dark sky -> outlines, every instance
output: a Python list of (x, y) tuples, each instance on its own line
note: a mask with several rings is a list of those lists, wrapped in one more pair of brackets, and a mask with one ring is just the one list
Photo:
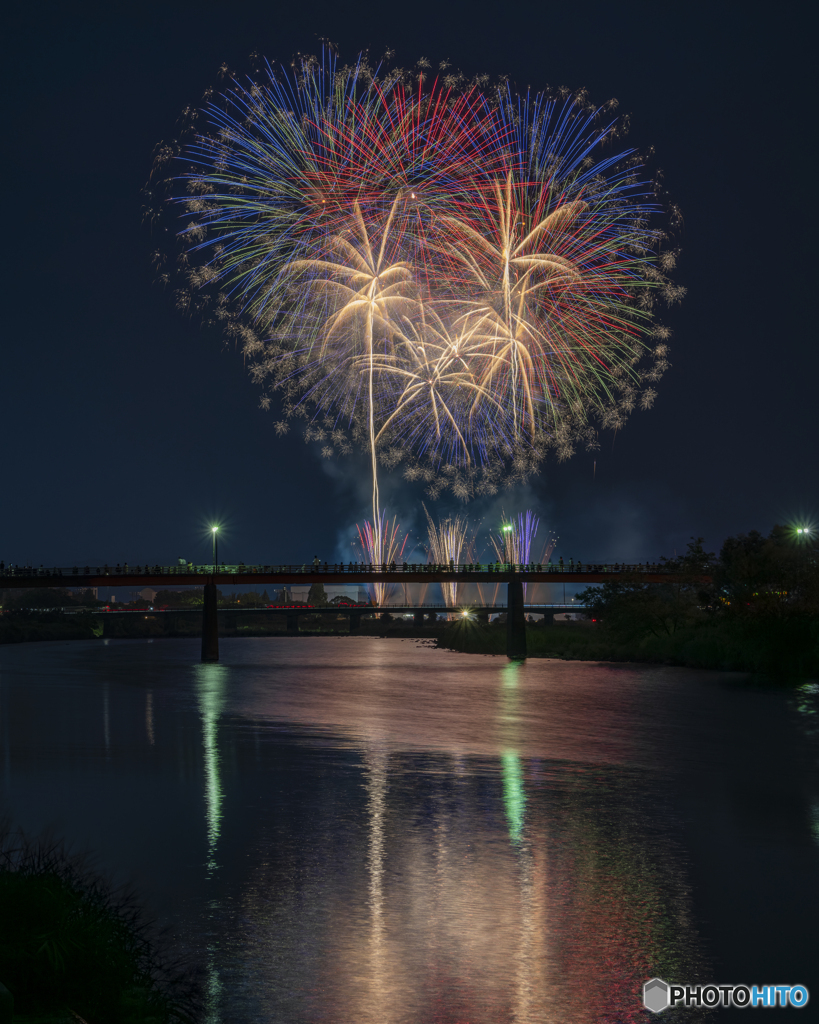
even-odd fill
[[(180, 109), (198, 102), (223, 61), (242, 71), (252, 50), (283, 61), (329, 36), (350, 60), (363, 47), (379, 55), (389, 44), (402, 64), (447, 58), (464, 71), (508, 75), (521, 87), (586, 86), (595, 102), (615, 96), (632, 119), (631, 142), (656, 148), (666, 187), (685, 215), (679, 281), (690, 292), (664, 320), (673, 328), (671, 362), (653, 411), (636, 414), (616, 438), (604, 433), (594, 481), (591, 455), (548, 467), (528, 488), (466, 507), (472, 517), (494, 526), (501, 511), (534, 507), (560, 539), (557, 553), (582, 559), (644, 560), (681, 550), (692, 533), (718, 548), (725, 536), (819, 512), (815, 253), (813, 20), (809, 4), (505, 3), (486, 5), (448, 0), (407, 3), (170, 3), (26, 3), (5, 16), (4, 325), (1, 358), (3, 442), (0, 556), (7, 562), (57, 564), (206, 558), (206, 525), (216, 515), (224, 525), (224, 560), (264, 561), (351, 558), (350, 529), (367, 513), (367, 466), (355, 458), (329, 465), (293, 433), (279, 440), (237, 353), (174, 310), (169, 296), (152, 282), (150, 231), (141, 223), (140, 196), (156, 141), (171, 134)], [(418, 535), (421, 493), (396, 480), (385, 484), (390, 506)]]

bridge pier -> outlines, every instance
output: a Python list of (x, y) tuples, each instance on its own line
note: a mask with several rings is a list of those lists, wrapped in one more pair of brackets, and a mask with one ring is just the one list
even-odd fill
[(507, 585), (508, 592), (507, 609), (507, 657), (512, 660), (525, 660), (527, 656), (527, 646), (523, 588), (523, 582), (517, 579), (512, 579)]
[(288, 612), (286, 616), (286, 632), (290, 635), (295, 635), (299, 633), (298, 619), (299, 617), (297, 612)]
[(204, 585), (204, 595), (202, 629), (202, 639), (201, 658), (202, 662), (219, 662), (217, 603), (217, 588), (211, 576), (210, 581)]
[(360, 612), (349, 612), (349, 632), (352, 633), (356, 632), (360, 629), (362, 613)]
[(416, 610), (414, 613), (414, 623), (415, 627), (419, 628), (423, 626), (424, 613), (423, 610)]

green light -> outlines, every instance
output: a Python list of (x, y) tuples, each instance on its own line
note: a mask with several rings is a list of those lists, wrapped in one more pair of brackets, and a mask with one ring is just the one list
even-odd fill
[(202, 728), (204, 759), (204, 787), (207, 845), (207, 857), (206, 864), (209, 876), (217, 867), (216, 854), (221, 829), (222, 809), (224, 794), (221, 779), (221, 758), (218, 733), (219, 719), (225, 703), (226, 673), (223, 666), (203, 664), (197, 667), (197, 695)]
[(504, 745), (509, 744), (508, 748), (501, 751), (501, 761), (503, 788), (503, 796), (510, 837), (513, 844), (519, 845), (522, 838), (526, 800), (522, 764), (521, 759), (514, 747), (518, 744), (518, 724), (520, 717), (518, 684), (520, 671), (520, 662), (511, 662), (501, 670), (502, 690), (502, 718), (504, 737)]
[(524, 824), (524, 816), (526, 800), (521, 759), (515, 751), (508, 751), (501, 754), (504, 797), (504, 803), (509, 826), (510, 839), (516, 844), (520, 843)]
[(512, 531), (513, 528), (512, 525), (504, 525), (502, 529), (505, 533), (506, 532)]
[(217, 532), (218, 528), (217, 526), (213, 526), (212, 528), (212, 532), (215, 533)]

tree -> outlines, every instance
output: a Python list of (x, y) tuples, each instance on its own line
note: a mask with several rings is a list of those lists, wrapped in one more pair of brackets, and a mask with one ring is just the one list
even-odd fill
[(19, 592), (7, 603), (7, 607), (15, 609), (53, 608), (68, 607), (75, 604), (74, 595), (64, 588), (38, 588)]
[(817, 541), (812, 538), (801, 538), (790, 528), (776, 525), (766, 539), (756, 530), (729, 538), (723, 543), (716, 575), (717, 591), (723, 607), (732, 614), (779, 616), (797, 612), (816, 610), (819, 605), (819, 566), (817, 562)]
[(269, 602), (261, 594), (261, 596), (255, 591), (249, 591), (244, 593), (240, 593), (230, 598), (230, 603), (235, 603), (248, 608), (260, 607)]
[[(188, 590), (162, 590), (157, 592), (154, 602), (154, 608), (164, 608), (168, 607), (175, 608), (203, 606), (204, 601), (203, 590), (199, 586)], [(221, 591), (217, 589), (217, 601), (222, 599)]]
[(314, 582), (311, 586), (308, 594), (307, 603), (314, 606), (323, 606), (329, 604), (323, 583), (318, 582)]
[(672, 578), (661, 583), (647, 583), (637, 574), (606, 583), (599, 587), (588, 588), (577, 595), (577, 601), (582, 604), (625, 642), (634, 641), (648, 635), (658, 636), (669, 635), (699, 619), (712, 606), (714, 597), (711, 579), (715, 555), (704, 551), (702, 537), (690, 539), (685, 555), (661, 559), (663, 570), (672, 574)]

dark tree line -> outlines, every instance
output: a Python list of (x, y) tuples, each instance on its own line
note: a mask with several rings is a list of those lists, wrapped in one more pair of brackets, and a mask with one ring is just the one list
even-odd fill
[(792, 528), (776, 526), (767, 537), (756, 531), (727, 538), (718, 555), (704, 550), (702, 538), (692, 538), (683, 556), (662, 559), (663, 567), (674, 572), (672, 581), (646, 584), (634, 576), (585, 589), (577, 598), (613, 637), (626, 644), (637, 644), (649, 638), (670, 638), (680, 633), (709, 635), (758, 654), (752, 662), (771, 670), (782, 667), (799, 672), (819, 672), (819, 545), (813, 536), (796, 533)]

